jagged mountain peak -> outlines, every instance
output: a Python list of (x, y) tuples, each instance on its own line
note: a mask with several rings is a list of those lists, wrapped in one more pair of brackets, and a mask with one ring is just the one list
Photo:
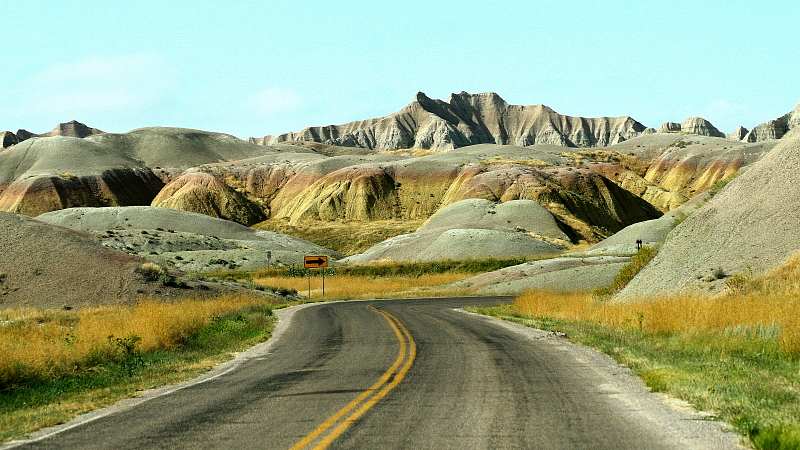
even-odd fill
[(298, 132), (260, 138), (250, 138), (250, 141), (263, 145), (273, 145), (288, 141), (310, 141), (339, 146), (367, 148), (371, 150), (394, 150), (413, 147), (443, 151), (474, 144), (495, 144), (527, 146), (537, 144), (548, 144), (572, 147), (601, 147), (620, 142), (645, 133), (646, 127), (628, 116), (620, 117), (583, 118), (561, 115), (545, 105), (522, 106), (509, 104), (495, 92), (473, 94), (463, 91), (450, 95), (447, 101), (432, 99), (422, 92), (417, 92), (412, 103), (396, 113), (384, 117), (324, 127), (309, 127)]
[(417, 102), (424, 103), (430, 102), (434, 101), (423, 92), (419, 91), (415, 94), (413, 102)]
[(748, 134), (749, 130), (742, 126), (740, 126), (731, 134), (727, 135), (728, 139), (736, 140), (740, 141), (744, 139), (747, 134)]
[(465, 102), (474, 106), (481, 105), (490, 105), (499, 108), (504, 109), (510, 105), (501, 97), (501, 96), (494, 92), (486, 92), (474, 94), (467, 93), (466, 91), (462, 91), (457, 94), (454, 93), (450, 95), (447, 101), (448, 104), (454, 105)]

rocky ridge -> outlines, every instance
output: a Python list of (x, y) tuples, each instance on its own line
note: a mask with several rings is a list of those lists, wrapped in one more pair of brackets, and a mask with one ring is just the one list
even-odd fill
[(715, 137), (726, 138), (726, 135), (718, 130), (715, 126), (705, 119), (698, 117), (692, 117), (680, 123), (671, 122), (667, 122), (661, 125), (658, 130), (659, 133), (684, 133)]
[(797, 107), (792, 111), (776, 119), (768, 121), (755, 127), (746, 134), (741, 140), (745, 142), (759, 142), (769, 140), (780, 139), (790, 131), (800, 125), (800, 103), (799, 101)]
[[(62, 136), (84, 138), (92, 135), (105, 133), (97, 128), (93, 128), (75, 120), (73, 120), (65, 123), (61, 123), (52, 130), (46, 133), (40, 134), (36, 134), (24, 129), (19, 129), (15, 134), (7, 131), (3, 133), (11, 134), (16, 139), (17, 143), (36, 137), (45, 137)], [(9, 147), (4, 143), (3, 147)]]
[(562, 231), (553, 215), (538, 203), (530, 200), (513, 200), (501, 203), (483, 199), (472, 198), (456, 202), (444, 207), (431, 217), (413, 233), (396, 236), (374, 246), (366, 252), (343, 259), (343, 263), (365, 264), (377, 261), (422, 261), (475, 258), (477, 256), (498, 258), (559, 253), (568, 247), (569, 237)]
[(274, 266), (302, 265), (304, 255), (328, 255), (335, 259), (341, 259), (342, 255), (323, 247), (285, 234), (253, 229), (237, 223), (196, 213), (165, 208), (142, 206), (133, 207), (73, 208), (56, 211), (40, 215), (36, 219), (52, 225), (92, 233), (98, 241), (106, 247), (180, 269), (185, 271), (198, 272), (237, 268), (248, 270), (261, 268), (270, 264)]
[(188, 168), (214, 162), (244, 159), (278, 151), (251, 144), (228, 135), (183, 129), (163, 128), (137, 129), (125, 134), (104, 133), (83, 138), (63, 136), (37, 137), (26, 140), (0, 152), (0, 210), (35, 216), (45, 212), (77, 206), (116, 206), (149, 205), (168, 182)]
[(525, 146), (537, 144), (550, 144), (568, 147), (588, 147), (607, 146), (640, 135), (655, 132), (629, 117), (616, 117), (586, 118), (561, 115), (545, 105), (522, 106), (510, 105), (495, 93), (470, 94), (466, 92), (451, 95), (447, 101), (433, 100), (419, 91), (410, 105), (389, 116), (339, 125), (305, 128), (299, 132), (259, 138), (250, 138), (250, 141), (261, 145), (271, 145), (288, 141), (312, 141), (338, 146), (366, 148), (376, 150), (393, 150), (409, 148), (419, 148), (443, 151), (466, 146), (487, 143), (491, 144)]

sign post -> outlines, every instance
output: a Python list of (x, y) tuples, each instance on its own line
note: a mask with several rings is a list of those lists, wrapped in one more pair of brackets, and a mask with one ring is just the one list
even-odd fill
[[(313, 268), (318, 268), (322, 269), (322, 294), (324, 297), (325, 291), (325, 273), (324, 269), (328, 267), (328, 255), (322, 255), (318, 256), (304, 256), (304, 268), (310, 269)], [(311, 299), (311, 272), (309, 269), (308, 275), (309, 279), (308, 280), (308, 298)]]

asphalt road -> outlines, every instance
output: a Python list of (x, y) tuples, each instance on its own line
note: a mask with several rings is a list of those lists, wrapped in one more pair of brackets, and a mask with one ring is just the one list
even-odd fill
[(237, 449), (343, 448), (362, 449), (518, 449), (715, 449), (738, 448), (736, 436), (702, 414), (669, 407), (662, 398), (648, 392), (638, 380), (607, 358), (555, 335), (456, 310), (467, 305), (498, 303), (502, 298), (473, 298), (324, 303), (281, 310), (281, 327), (274, 338), (194, 383), (159, 390), (87, 416), (76, 422), (40, 433), (37, 439), (11, 445), (27, 449), (205, 449), (214, 448)]

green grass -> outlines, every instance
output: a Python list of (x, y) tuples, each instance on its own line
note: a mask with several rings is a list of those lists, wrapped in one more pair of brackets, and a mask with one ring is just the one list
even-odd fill
[(80, 413), (112, 404), (122, 398), (134, 396), (138, 391), (193, 378), (217, 364), (232, 357), (232, 352), (239, 351), (270, 338), (275, 322), (271, 308), (259, 304), (211, 319), (209, 323), (187, 338), (177, 350), (144, 352), (138, 350), (135, 336), (115, 340), (116, 351), (97, 353), (89, 364), (90, 368), (70, 376), (29, 376), (0, 386), (0, 442), (17, 439), (36, 429), (65, 422)]
[(489, 308), (475, 308), (476, 312), (494, 316), (535, 328), (565, 333), (571, 341), (594, 348), (613, 357), (621, 364), (630, 368), (654, 391), (662, 392), (687, 401), (700, 410), (712, 412), (720, 419), (731, 423), (759, 449), (800, 449), (800, 383), (798, 371), (800, 355), (783, 352), (770, 330), (751, 330), (741, 328), (715, 333), (654, 333), (640, 331), (637, 327), (613, 328), (593, 323), (547, 318), (535, 318), (516, 314), (512, 305)]

